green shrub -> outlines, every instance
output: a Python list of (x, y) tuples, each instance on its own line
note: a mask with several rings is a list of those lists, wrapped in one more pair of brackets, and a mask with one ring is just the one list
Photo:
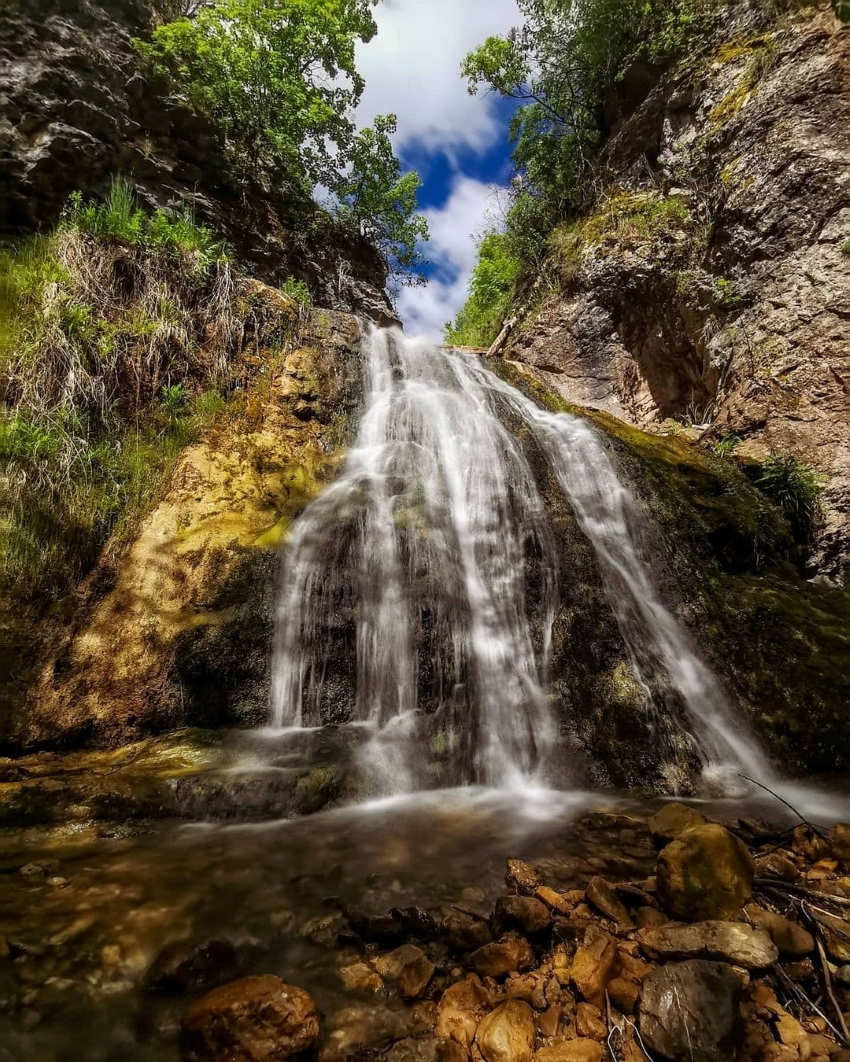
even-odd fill
[(312, 303), (311, 295), (306, 284), (303, 280), (299, 280), (293, 277), (288, 277), (284, 283), (281, 289), (283, 293), (293, 298), (304, 308), (309, 308)]
[(454, 321), (446, 324), (444, 334), (446, 343), (458, 346), (489, 347), (496, 338), (510, 309), (513, 291), (520, 273), (521, 262), (512, 254), (510, 236), (502, 233), (490, 233), (483, 238), (478, 249), (478, 261), (470, 280), (468, 299)]
[(63, 222), (67, 227), (92, 236), (99, 240), (109, 240), (133, 246), (140, 246), (150, 250), (161, 249), (173, 254), (189, 257), (194, 260), (199, 269), (208, 270), (216, 261), (230, 257), (224, 242), (215, 239), (210, 231), (187, 217), (179, 215), (171, 216), (160, 210), (150, 215), (138, 206), (132, 187), (125, 179), (116, 178), (105, 201), (87, 200), (78, 192), (72, 194), (63, 214)]
[(716, 456), (723, 458), (730, 457), (741, 443), (741, 437), (736, 434), (732, 433), (709, 441), (708, 446)]
[(850, 241), (848, 241), (842, 245), (842, 253), (847, 256), (850, 256)]
[(733, 281), (723, 278), (718, 278), (715, 283), (715, 295), (718, 303), (724, 311), (731, 313), (741, 308), (744, 301), (744, 296), (737, 284)]
[(824, 482), (809, 466), (793, 455), (776, 453), (772, 455), (749, 473), (759, 489), (780, 507), (786, 514), (799, 541), (809, 543), (813, 539), (820, 513)]

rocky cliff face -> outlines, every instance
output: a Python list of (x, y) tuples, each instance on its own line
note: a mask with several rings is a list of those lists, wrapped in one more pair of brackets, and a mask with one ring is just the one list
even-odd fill
[(230, 242), (249, 273), (277, 286), (290, 276), (306, 281), (318, 305), (361, 313), (383, 322), (394, 318), (384, 291), (387, 269), (377, 252), (364, 241), (353, 240), (310, 204), (292, 202), (275, 190), (237, 180), (229, 168), (219, 130), (170, 94), (169, 86), (151, 79), (141, 67), (131, 42), (134, 36), (144, 36), (157, 16), (148, 0), (51, 0), (47, 3), (15, 0), (0, 15), (0, 238), (53, 225), (71, 192), (104, 193), (116, 174), (132, 180), (145, 204), (185, 212)]
[(825, 518), (815, 562), (820, 571), (837, 576), (850, 562), (850, 58), (850, 34), (829, 10), (807, 11), (777, 25), (759, 2), (742, 5), (711, 57), (665, 76), (616, 127), (605, 152), (604, 180), (610, 187), (591, 217), (553, 236), (552, 268), (557, 287), (523, 323), (507, 352), (565, 397), (604, 410), (651, 431), (666, 431), (668, 418), (689, 422), (716, 438), (733, 432), (742, 438), (737, 454), (759, 460), (773, 452), (796, 454), (825, 477)]
[(139, 736), (185, 726), (257, 726), (266, 720), (279, 545), (290, 523), (335, 473), (349, 436), (349, 422), (361, 402), (358, 322), (350, 315), (320, 310), (301, 318), (298, 303), (255, 281), (248, 281), (243, 299), (250, 304), (254, 330), (248, 330), (240, 366), (248, 385), (240, 412), (228, 413), (182, 454), (164, 497), (143, 522), (128, 548), (115, 558), (109, 551), (78, 593), (79, 608), (22, 705), (13, 737), (16, 745), (123, 744)]

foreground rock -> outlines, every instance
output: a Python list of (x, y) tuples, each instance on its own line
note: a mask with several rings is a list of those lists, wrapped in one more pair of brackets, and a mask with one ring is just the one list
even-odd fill
[(742, 981), (728, 965), (700, 960), (692, 960), (666, 966), (653, 972), (644, 982), (639, 1027), (646, 1046), (672, 1062), (730, 1062), (738, 1056), (741, 1043), (741, 1021), (739, 1005), (743, 989)]
[(486, 1062), (531, 1062), (536, 1035), (536, 1029), (533, 1011), (527, 1003), (515, 1000), (510, 1000), (497, 1008), (481, 1021), (476, 1035), (475, 1042)]
[(765, 930), (752, 928), (748, 924), (718, 921), (709, 921), (689, 925), (676, 923), (642, 933), (639, 939), (643, 949), (652, 959), (697, 958), (718, 960), (751, 969), (766, 968), (779, 958), (779, 950)]
[(778, 914), (750, 905), (745, 912), (752, 922), (766, 931), (780, 952), (785, 956), (801, 958), (811, 953), (815, 947), (815, 941), (811, 934), (802, 926)]
[(657, 872), (658, 895), (664, 909), (676, 920), (691, 922), (734, 917), (752, 896), (754, 875), (753, 861), (744, 843), (721, 825), (705, 823), (687, 830), (663, 849), (659, 856)]
[(513, 972), (522, 972), (530, 968), (534, 963), (534, 953), (525, 938), (517, 937), (488, 944), (476, 951), (471, 957), (472, 965), (478, 974), (499, 979)]
[(535, 1056), (536, 1062), (602, 1062), (603, 1056), (603, 1049), (601, 1044), (592, 1040), (581, 1038), (572, 1040), (564, 1040), (544, 1048), (537, 1052)]
[(182, 1057), (189, 1062), (275, 1062), (303, 1052), (314, 1044), (319, 1034), (319, 1021), (315, 1004), (308, 993), (273, 976), (258, 976), (237, 981), (212, 991), (190, 1006), (183, 1020), (181, 1038)]
[(654, 842), (658, 848), (663, 847), (679, 837), (688, 830), (706, 824), (706, 820), (695, 808), (679, 803), (673, 802), (666, 805), (650, 819), (650, 828)]
[(423, 994), (435, 971), (435, 967), (420, 948), (414, 945), (408, 944), (400, 947), (376, 962), (376, 971), (383, 977), (396, 981), (401, 996), (411, 999), (419, 998)]
[[(850, 960), (840, 961), (849, 933), (850, 882), (830, 848), (796, 834), (777, 848), (775, 830), (752, 820), (735, 824), (760, 859), (780, 860), (782, 875), (755, 881), (755, 899), (731, 918), (683, 922), (667, 918), (682, 892), (661, 893), (656, 875), (620, 882), (588, 859), (582, 889), (565, 886), (576, 879), (573, 867), (551, 864), (553, 881), (547, 886), (538, 868), (514, 862), (508, 871), (517, 895), (499, 898), (488, 916), (448, 906), (441, 921), (419, 907), (392, 908), (386, 915), (351, 915), (345, 939), (336, 931), (324, 946), (341, 950), (338, 985), (358, 998), (348, 1006), (331, 1008), (315, 1062), (647, 1062), (850, 1062), (841, 1050), (837, 1006), (850, 1011)], [(185, 1059), (269, 1062), (308, 1050), (317, 1037), (318, 1022), (309, 996), (272, 978), (254, 978), (218, 989), (191, 1007), (184, 1022)], [(661, 819), (662, 840), (679, 820), (686, 827), (657, 855), (657, 877), (679, 850), (691, 910), (734, 894), (732, 887), (718, 888), (731, 867), (743, 868), (744, 885), (752, 887), (750, 853), (726, 828), (694, 821), (677, 809)], [(207, 950), (184, 944), (164, 949), (148, 977), (162, 990), (188, 975), (206, 975)], [(816, 945), (831, 959), (832, 1001)], [(607, 831), (610, 817), (588, 817), (588, 829)], [(733, 859), (706, 869), (711, 851)], [(20, 942), (8, 942), (13, 955), (24, 954)], [(803, 885), (786, 883), (792, 872)], [(649, 829), (641, 827), (648, 852)], [(347, 950), (360, 948), (359, 962)], [(335, 922), (338, 914), (313, 921)], [(635, 840), (629, 824), (626, 844)]]

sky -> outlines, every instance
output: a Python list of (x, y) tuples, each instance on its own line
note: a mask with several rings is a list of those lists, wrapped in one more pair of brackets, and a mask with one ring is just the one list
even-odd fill
[(491, 95), (470, 96), (458, 71), (465, 54), (492, 34), (503, 34), (521, 21), (515, 0), (383, 0), (374, 11), (379, 30), (377, 37), (358, 51), (358, 67), (367, 82), (358, 117), (359, 124), (368, 125), (376, 114), (396, 113), (399, 123), (394, 145), (404, 167), (418, 170), (424, 182), (419, 204), (429, 223), (431, 240), (424, 250), (431, 263), (426, 287), (402, 289), (397, 307), (408, 334), (440, 339), (443, 324), (453, 318), (464, 302), (469, 276), (474, 265), (477, 238), (489, 227), (498, 224), (503, 212), (504, 190), (511, 176), (507, 131), (512, 105)]

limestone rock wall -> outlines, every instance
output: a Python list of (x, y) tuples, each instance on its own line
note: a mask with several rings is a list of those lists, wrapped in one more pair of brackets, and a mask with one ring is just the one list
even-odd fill
[[(850, 562), (850, 37), (826, 4), (776, 23), (762, 2), (743, 5), (710, 58), (666, 76), (616, 129), (606, 149), (603, 176), (613, 194), (603, 198), (570, 254), (555, 289), (517, 331), (507, 356), (533, 367), (541, 379), (568, 399), (610, 412), (650, 431), (666, 430), (667, 418), (691, 421), (718, 436), (734, 432), (743, 438), (738, 455), (760, 459), (775, 451), (798, 455), (826, 478), (825, 519), (816, 560), (819, 570), (835, 576)], [(616, 199), (626, 191), (682, 202), (689, 217), (646, 232), (628, 221), (633, 206)]]

